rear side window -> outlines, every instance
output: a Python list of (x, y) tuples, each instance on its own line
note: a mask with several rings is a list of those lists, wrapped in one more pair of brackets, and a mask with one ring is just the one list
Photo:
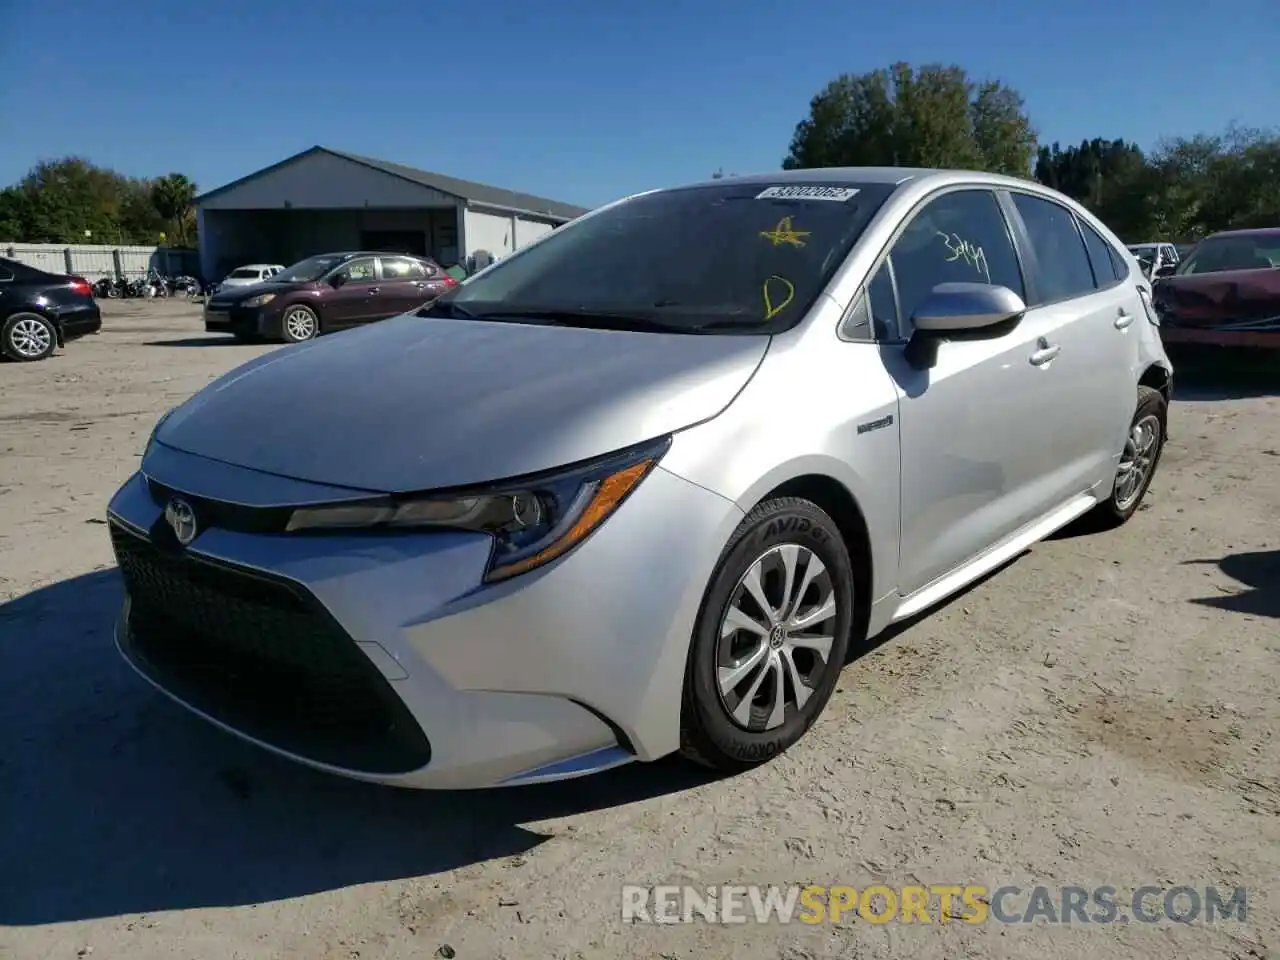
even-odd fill
[(1093, 272), (1084, 242), (1071, 211), (1057, 203), (1025, 194), (1015, 193), (1013, 199), (1027, 229), (1039, 268), (1037, 304), (1054, 302), (1090, 293), (1095, 289)]
[(0, 281), (12, 281), (14, 278), (14, 273), (5, 266), (0, 264)]
[(1123, 277), (1117, 273), (1110, 245), (1090, 226), (1085, 221), (1078, 221), (1083, 234), (1088, 257), (1095, 277), (1096, 285), (1099, 289), (1110, 286)]

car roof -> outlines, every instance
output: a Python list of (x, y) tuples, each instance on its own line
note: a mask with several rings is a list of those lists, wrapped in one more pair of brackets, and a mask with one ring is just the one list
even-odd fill
[(358, 251), (338, 251), (314, 254), (307, 258), (317, 257), (322, 258), (348, 258), (371, 256), (391, 257), (389, 256), (406, 257), (422, 261), (433, 262), (431, 258), (427, 256), (393, 251), (362, 250)]
[(1023, 187), (1029, 186), (1044, 188), (1037, 181), (980, 171), (955, 169), (900, 167), (869, 167), (837, 167), (811, 168), (732, 176), (691, 183), (686, 186), (722, 186), (735, 183), (760, 184), (815, 183), (843, 183), (856, 182), (870, 184), (900, 185), (909, 181), (929, 180), (974, 182)]
[(278, 266), (281, 264), (255, 263), (246, 264), (234, 269), (263, 269)]
[(1231, 237), (1280, 238), (1280, 227), (1270, 227), (1268, 228), (1256, 228), (1220, 231), (1209, 235), (1204, 239)]

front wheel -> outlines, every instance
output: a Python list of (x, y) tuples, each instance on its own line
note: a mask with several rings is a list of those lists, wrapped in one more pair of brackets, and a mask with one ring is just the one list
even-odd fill
[(1130, 425), (1111, 495), (1095, 508), (1095, 520), (1103, 527), (1117, 527), (1128, 521), (1141, 505), (1159, 463), (1165, 441), (1167, 426), (1167, 404), (1162, 394), (1153, 388), (1142, 386), (1138, 388), (1138, 400), (1136, 410)]
[(687, 665), (682, 707), (681, 751), (686, 757), (725, 772), (741, 771), (765, 762), (789, 748), (809, 729), (833, 693), (845, 660), (854, 610), (854, 579), (849, 555), (834, 521), (811, 501), (786, 496), (759, 504), (741, 523), (723, 552), (699, 612)]
[(282, 319), (282, 332), (283, 338), (286, 342), (295, 343), (307, 341), (318, 335), (319, 329), (319, 323), (316, 313), (310, 308), (301, 304), (290, 306), (286, 309)]

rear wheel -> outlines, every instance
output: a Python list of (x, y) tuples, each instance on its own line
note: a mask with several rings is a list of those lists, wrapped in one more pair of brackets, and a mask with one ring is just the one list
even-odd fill
[(846, 657), (854, 607), (854, 580), (849, 557), (835, 522), (813, 502), (791, 497), (765, 501), (744, 518), (721, 557), (699, 612), (687, 665), (682, 708), (681, 752), (690, 759), (730, 773), (759, 765), (787, 749), (808, 730), (833, 693)]
[(1162, 394), (1154, 388), (1139, 386), (1137, 407), (1128, 432), (1111, 496), (1095, 508), (1094, 518), (1101, 527), (1117, 527), (1126, 522), (1139, 508), (1146, 494), (1156, 470), (1163, 450), (1167, 426), (1167, 404)]
[(18, 313), (8, 318), (0, 329), (0, 352), (11, 359), (22, 362), (43, 360), (52, 354), (56, 345), (57, 333), (51, 322), (36, 313)]
[(285, 310), (282, 320), (282, 331), (283, 339), (287, 342), (295, 343), (313, 339), (319, 333), (319, 323), (316, 313), (310, 308), (304, 305), (299, 304), (290, 306)]

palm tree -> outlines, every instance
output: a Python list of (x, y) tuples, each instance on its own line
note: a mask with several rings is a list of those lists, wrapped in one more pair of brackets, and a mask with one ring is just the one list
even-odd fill
[(193, 203), (196, 193), (196, 185), (186, 176), (179, 173), (172, 173), (154, 180), (151, 189), (151, 202), (160, 216), (173, 226), (175, 238), (182, 247), (188, 245), (192, 216)]

